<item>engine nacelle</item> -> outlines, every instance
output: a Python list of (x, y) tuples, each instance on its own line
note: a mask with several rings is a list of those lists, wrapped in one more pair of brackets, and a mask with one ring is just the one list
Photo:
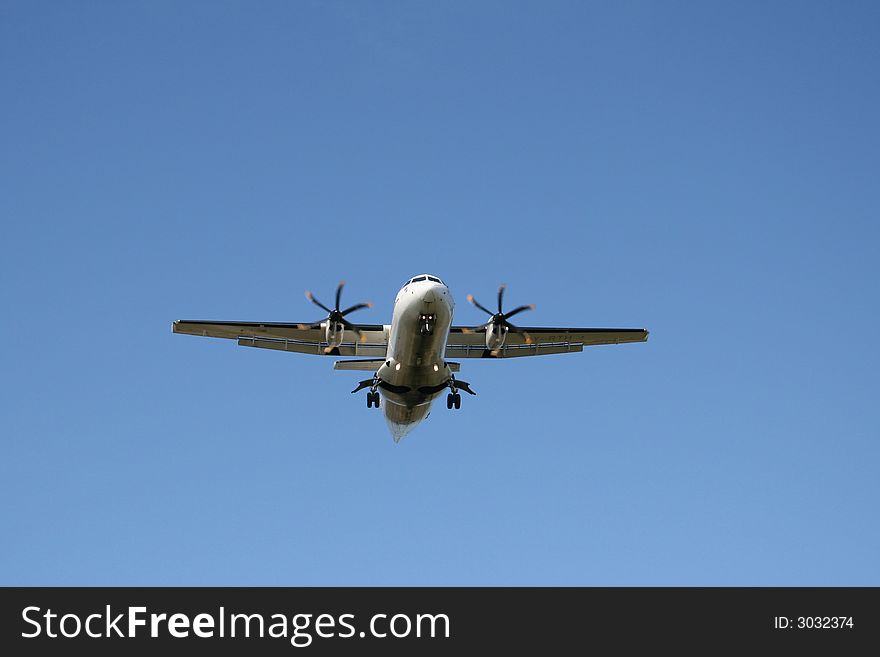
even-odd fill
[(504, 325), (493, 322), (486, 330), (486, 350), (493, 351), (500, 349), (504, 345), (508, 332), (508, 327)]
[(325, 339), (328, 344), (329, 349), (335, 348), (342, 344), (344, 336), (344, 327), (342, 324), (328, 321), (325, 330)]

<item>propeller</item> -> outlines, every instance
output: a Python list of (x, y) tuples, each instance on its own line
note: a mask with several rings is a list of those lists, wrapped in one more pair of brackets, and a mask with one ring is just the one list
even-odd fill
[(487, 334), (487, 347), (495, 356), (502, 345), (508, 332), (516, 333), (522, 335), (526, 344), (531, 344), (532, 340), (528, 333), (509, 322), (510, 318), (524, 311), (535, 309), (535, 304), (522, 305), (505, 313), (503, 309), (503, 297), (507, 285), (503, 284), (499, 287), (497, 299), (498, 312), (494, 313), (481, 304), (471, 295), (467, 295), (467, 300), (479, 309), (491, 316), (490, 320), (483, 325), (472, 330), (477, 331), (485, 330)]
[[(327, 321), (327, 333), (329, 346), (325, 351), (329, 352), (334, 347), (339, 345), (342, 340), (342, 331), (350, 330), (359, 336), (359, 341), (363, 341), (367, 338), (351, 323), (345, 317), (351, 313), (364, 308), (371, 308), (373, 303), (361, 303), (355, 304), (343, 310), (340, 310), (341, 296), (345, 281), (341, 281), (336, 288), (335, 297), (335, 307), (331, 309), (318, 300), (309, 290), (305, 292), (306, 298), (329, 314), (326, 319), (309, 325), (299, 325), (300, 328), (320, 328), (322, 321)], [(343, 327), (340, 331), (338, 327)], [(339, 337), (334, 339), (335, 335)]]

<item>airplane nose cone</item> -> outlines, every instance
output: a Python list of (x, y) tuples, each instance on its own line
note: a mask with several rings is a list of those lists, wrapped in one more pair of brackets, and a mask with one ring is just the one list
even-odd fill
[(424, 293), (422, 298), (423, 302), (428, 303), (433, 303), (437, 300), (436, 294), (433, 290), (429, 290)]

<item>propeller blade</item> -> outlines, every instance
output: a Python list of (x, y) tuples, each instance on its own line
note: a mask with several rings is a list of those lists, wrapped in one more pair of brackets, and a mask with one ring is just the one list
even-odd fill
[(479, 333), (485, 331), (494, 323), (490, 321), (486, 323), (478, 326), (472, 327), (461, 327), (460, 331), (464, 334), (474, 334)]
[(327, 312), (330, 313), (333, 311), (327, 307), (314, 297), (314, 295), (309, 291), (305, 291), (305, 295), (307, 299)]
[(528, 332), (508, 322), (505, 322), (509, 332), (513, 332), (522, 335), (525, 343), (530, 345), (534, 342)]
[[(342, 291), (346, 281), (340, 281), (335, 292), (335, 309), (329, 308), (318, 300), (310, 291), (305, 291), (305, 296), (313, 303), (321, 308), (329, 314), (326, 320), (333, 324), (338, 324), (342, 323), (345, 327), (352, 330), (361, 336), (361, 333), (352, 325), (345, 322), (344, 316), (359, 309), (372, 307), (372, 303), (360, 303), (351, 306), (340, 312), (340, 304)], [(319, 327), (320, 321), (310, 325), (298, 325), (299, 328), (309, 327), (314, 328)]]
[(370, 308), (374, 305), (368, 302), (366, 303), (362, 303), (356, 304), (340, 312), (343, 317), (350, 313), (363, 308)]
[(339, 309), (341, 297), (342, 290), (345, 284), (344, 280), (338, 284), (336, 291), (335, 302), (335, 308), (338, 312)]
[(502, 306), (504, 291), (506, 288), (506, 284), (501, 284), (499, 288), (498, 295), (498, 314), (503, 314)]
[(356, 334), (360, 343), (365, 343), (367, 340), (367, 336), (359, 330), (357, 326), (346, 320), (342, 318), (341, 322), (345, 329), (350, 331)]
[(467, 300), (471, 303), (476, 307), (489, 315), (493, 315), (493, 313), (479, 303), (473, 296), (472, 294), (467, 295)]
[(521, 312), (528, 310), (535, 310), (535, 304), (529, 304), (527, 305), (523, 305), (503, 315), (504, 319), (506, 320), (515, 315)]

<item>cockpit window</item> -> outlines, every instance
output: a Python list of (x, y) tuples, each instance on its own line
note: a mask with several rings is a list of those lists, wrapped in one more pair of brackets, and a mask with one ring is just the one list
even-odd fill
[(436, 277), (428, 275), (422, 275), (409, 279), (404, 285), (404, 287), (410, 284), (417, 282), (429, 281), (439, 283), (442, 285), (445, 285), (442, 280)]

